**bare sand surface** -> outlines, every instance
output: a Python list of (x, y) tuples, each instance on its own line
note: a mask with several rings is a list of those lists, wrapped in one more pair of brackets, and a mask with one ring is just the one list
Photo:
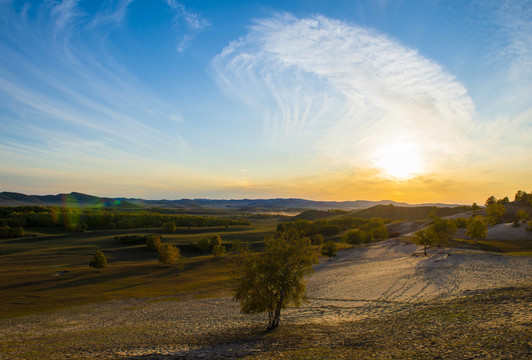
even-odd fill
[[(420, 248), (397, 239), (392, 239), (383, 242), (342, 251), (331, 261), (324, 260), (316, 268), (316, 272), (308, 278), (307, 286), (308, 302), (300, 308), (284, 310), (280, 325), (315, 323), (332, 324), (344, 321), (375, 317), (402, 311), (427, 300), (442, 300), (466, 296), (480, 290), (532, 284), (532, 258), (509, 256), (480, 252), (470, 252), (446, 249), (431, 249), (427, 257), (423, 256)], [(0, 321), (0, 345), (4, 353), (12, 351), (10, 358), (28, 358), (29, 355), (44, 351), (48, 358), (111, 358), (149, 356), (154, 354), (178, 356), (190, 356), (194, 353), (192, 338), (220, 332), (237, 327), (255, 327), (266, 322), (265, 314), (251, 315), (240, 314), (238, 304), (229, 297), (202, 299), (168, 297), (153, 299), (124, 299)], [(520, 310), (519, 318), (530, 323), (532, 310)], [(25, 348), (25, 344), (32, 344), (30, 348)]]

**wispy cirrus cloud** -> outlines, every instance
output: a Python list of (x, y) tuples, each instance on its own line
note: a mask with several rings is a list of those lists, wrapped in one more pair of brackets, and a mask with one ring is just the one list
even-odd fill
[(161, 99), (160, 95), (140, 80), (123, 61), (122, 49), (113, 43), (112, 33), (125, 23), (131, 0), (103, 2), (95, 13), (88, 14), (77, 0), (65, 0), (56, 2), (28, 3), (21, 7), (10, 1), (0, 2), (0, 101), (0, 151), (4, 167), (13, 170), (33, 167), (56, 169), (68, 167), (118, 175), (126, 168), (151, 171), (156, 167), (161, 174), (165, 166), (171, 168), (181, 161), (180, 171), (189, 164), (191, 148), (180, 131), (185, 120), (176, 106)]
[(174, 0), (166, 0), (166, 4), (174, 10), (175, 22), (175, 27), (181, 27), (181, 20), (183, 20), (186, 29), (179, 42), (177, 48), (178, 52), (183, 52), (194, 37), (202, 30), (210, 26), (210, 23), (199, 13), (188, 9), (182, 2)]
[(346, 164), (371, 164), (373, 153), (380, 144), (387, 142), (407, 142), (420, 144), (425, 153), (426, 160), (434, 161), (437, 155), (457, 156), (470, 146), (470, 130), (474, 123), (475, 108), (466, 88), (441, 66), (398, 42), (373, 30), (320, 16), (301, 19), (288, 14), (284, 14), (256, 21), (246, 36), (229, 44), (213, 61), (217, 82), (229, 93), (241, 99), (262, 114), (266, 133), (276, 146), (292, 147), (297, 146), (309, 147), (335, 161)]

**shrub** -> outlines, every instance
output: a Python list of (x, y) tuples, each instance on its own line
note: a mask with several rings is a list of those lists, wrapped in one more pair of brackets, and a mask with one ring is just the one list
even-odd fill
[(359, 245), (366, 240), (366, 232), (362, 230), (356, 229), (357, 230), (353, 230), (349, 231), (342, 236), (342, 241), (348, 244)]
[(166, 222), (162, 224), (162, 228), (163, 232), (168, 233), (173, 233), (176, 231), (176, 227), (175, 222), (171, 221), (172, 222)]
[(463, 229), (467, 227), (467, 219), (463, 217), (459, 217), (459, 218), (454, 219), (455, 224), (458, 229)]
[(338, 234), (341, 230), (341, 229), (339, 226), (335, 225), (325, 225), (319, 229), (319, 233), (324, 236), (330, 236)]
[(528, 231), (532, 231), (532, 220), (530, 220), (527, 224), (527, 229)]
[(218, 234), (211, 236), (209, 243), (211, 247), (217, 246), (221, 245), (221, 239), (219, 235)]
[(324, 239), (323, 235), (319, 234), (315, 234), (311, 239), (312, 243), (312, 245), (322, 245), (324, 241)]
[(208, 252), (210, 248), (210, 243), (208, 238), (204, 237), (204, 238), (199, 239), (196, 244), (196, 247), (199, 251), (204, 252)]
[(172, 266), (176, 266), (177, 270), (183, 270), (184, 266), (184, 262), (185, 258), (180, 254), (180, 250), (178, 247), (168, 244), (163, 244), (159, 246), (158, 253), (158, 257), (159, 261), (163, 264)]
[(477, 216), (469, 222), (468, 227), (467, 225), (466, 235), (474, 239), (485, 239), (487, 236), (487, 226), (482, 216), (478, 215), (480, 216)]
[(388, 237), (388, 232), (387, 228), (383, 225), (382, 226), (376, 227), (370, 230), (369, 234), (371, 234), (372, 240), (366, 239), (366, 242), (370, 242), (373, 241), (373, 237), (375, 239), (384, 239)]
[(10, 237), (19, 237), (24, 236), (25, 232), (23, 228), (21, 227), (15, 227), (17, 228), (12, 228), (10, 231)]
[(157, 235), (149, 235), (147, 236), (146, 237), (146, 248), (151, 251), (155, 251), (158, 250), (161, 244), (161, 237)]
[(224, 255), (226, 250), (224, 245), (214, 245), (213, 248), (212, 252), (215, 257), (222, 256)]
[(107, 260), (105, 256), (102, 251), (98, 250), (97, 250), (94, 255), (91, 261), (89, 262), (89, 266), (98, 269), (106, 268), (107, 266)]
[(337, 245), (334, 241), (330, 240), (323, 245), (321, 250), (321, 254), (329, 257), (329, 261), (332, 259), (330, 258), (336, 256), (337, 246)]

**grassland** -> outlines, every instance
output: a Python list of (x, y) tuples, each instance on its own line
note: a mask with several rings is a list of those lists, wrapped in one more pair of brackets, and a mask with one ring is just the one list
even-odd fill
[[(154, 297), (164, 295), (192, 294), (200, 297), (216, 295), (228, 291), (228, 257), (213, 258), (212, 254), (196, 252), (190, 245), (202, 237), (219, 234), (229, 251), (231, 241), (235, 239), (249, 243), (258, 251), (263, 245), (263, 237), (275, 231), (277, 219), (254, 219), (251, 226), (208, 227), (178, 229), (177, 234), (163, 235), (160, 228), (124, 230), (97, 230), (73, 233), (62, 229), (29, 229), (25, 237), (0, 240), (2, 261), (0, 265), (0, 292), (8, 295), (0, 297), (0, 319), (77, 305), (125, 297)], [(162, 266), (157, 259), (157, 252), (150, 252), (142, 245), (123, 245), (113, 237), (123, 234), (158, 234), (163, 236), (163, 243), (178, 245), (187, 259), (184, 271), (179, 276), (174, 269)], [(96, 249), (102, 250), (108, 259), (108, 268), (99, 271), (89, 268), (88, 264)]]

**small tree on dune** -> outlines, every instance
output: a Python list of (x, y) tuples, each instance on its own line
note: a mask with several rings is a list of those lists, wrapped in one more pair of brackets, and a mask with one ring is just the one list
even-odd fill
[(433, 228), (429, 227), (430, 228), (420, 230), (416, 232), (414, 239), (413, 237), (413, 242), (418, 245), (424, 246), (424, 255), (427, 256), (427, 254), (426, 250), (428, 246), (434, 246), (437, 241), (437, 236)]
[(246, 313), (255, 313), (268, 312), (268, 330), (275, 329), (279, 324), (281, 310), (289, 306), (299, 306), (306, 300), (304, 276), (310, 274), (313, 270), (312, 265), (317, 263), (312, 248), (310, 239), (299, 229), (291, 227), (279, 231), (276, 236), (265, 238), (265, 255), (259, 255), (249, 250), (244, 251), (235, 257), (231, 272), (234, 281), (235, 299), (240, 302), (241, 312)]

